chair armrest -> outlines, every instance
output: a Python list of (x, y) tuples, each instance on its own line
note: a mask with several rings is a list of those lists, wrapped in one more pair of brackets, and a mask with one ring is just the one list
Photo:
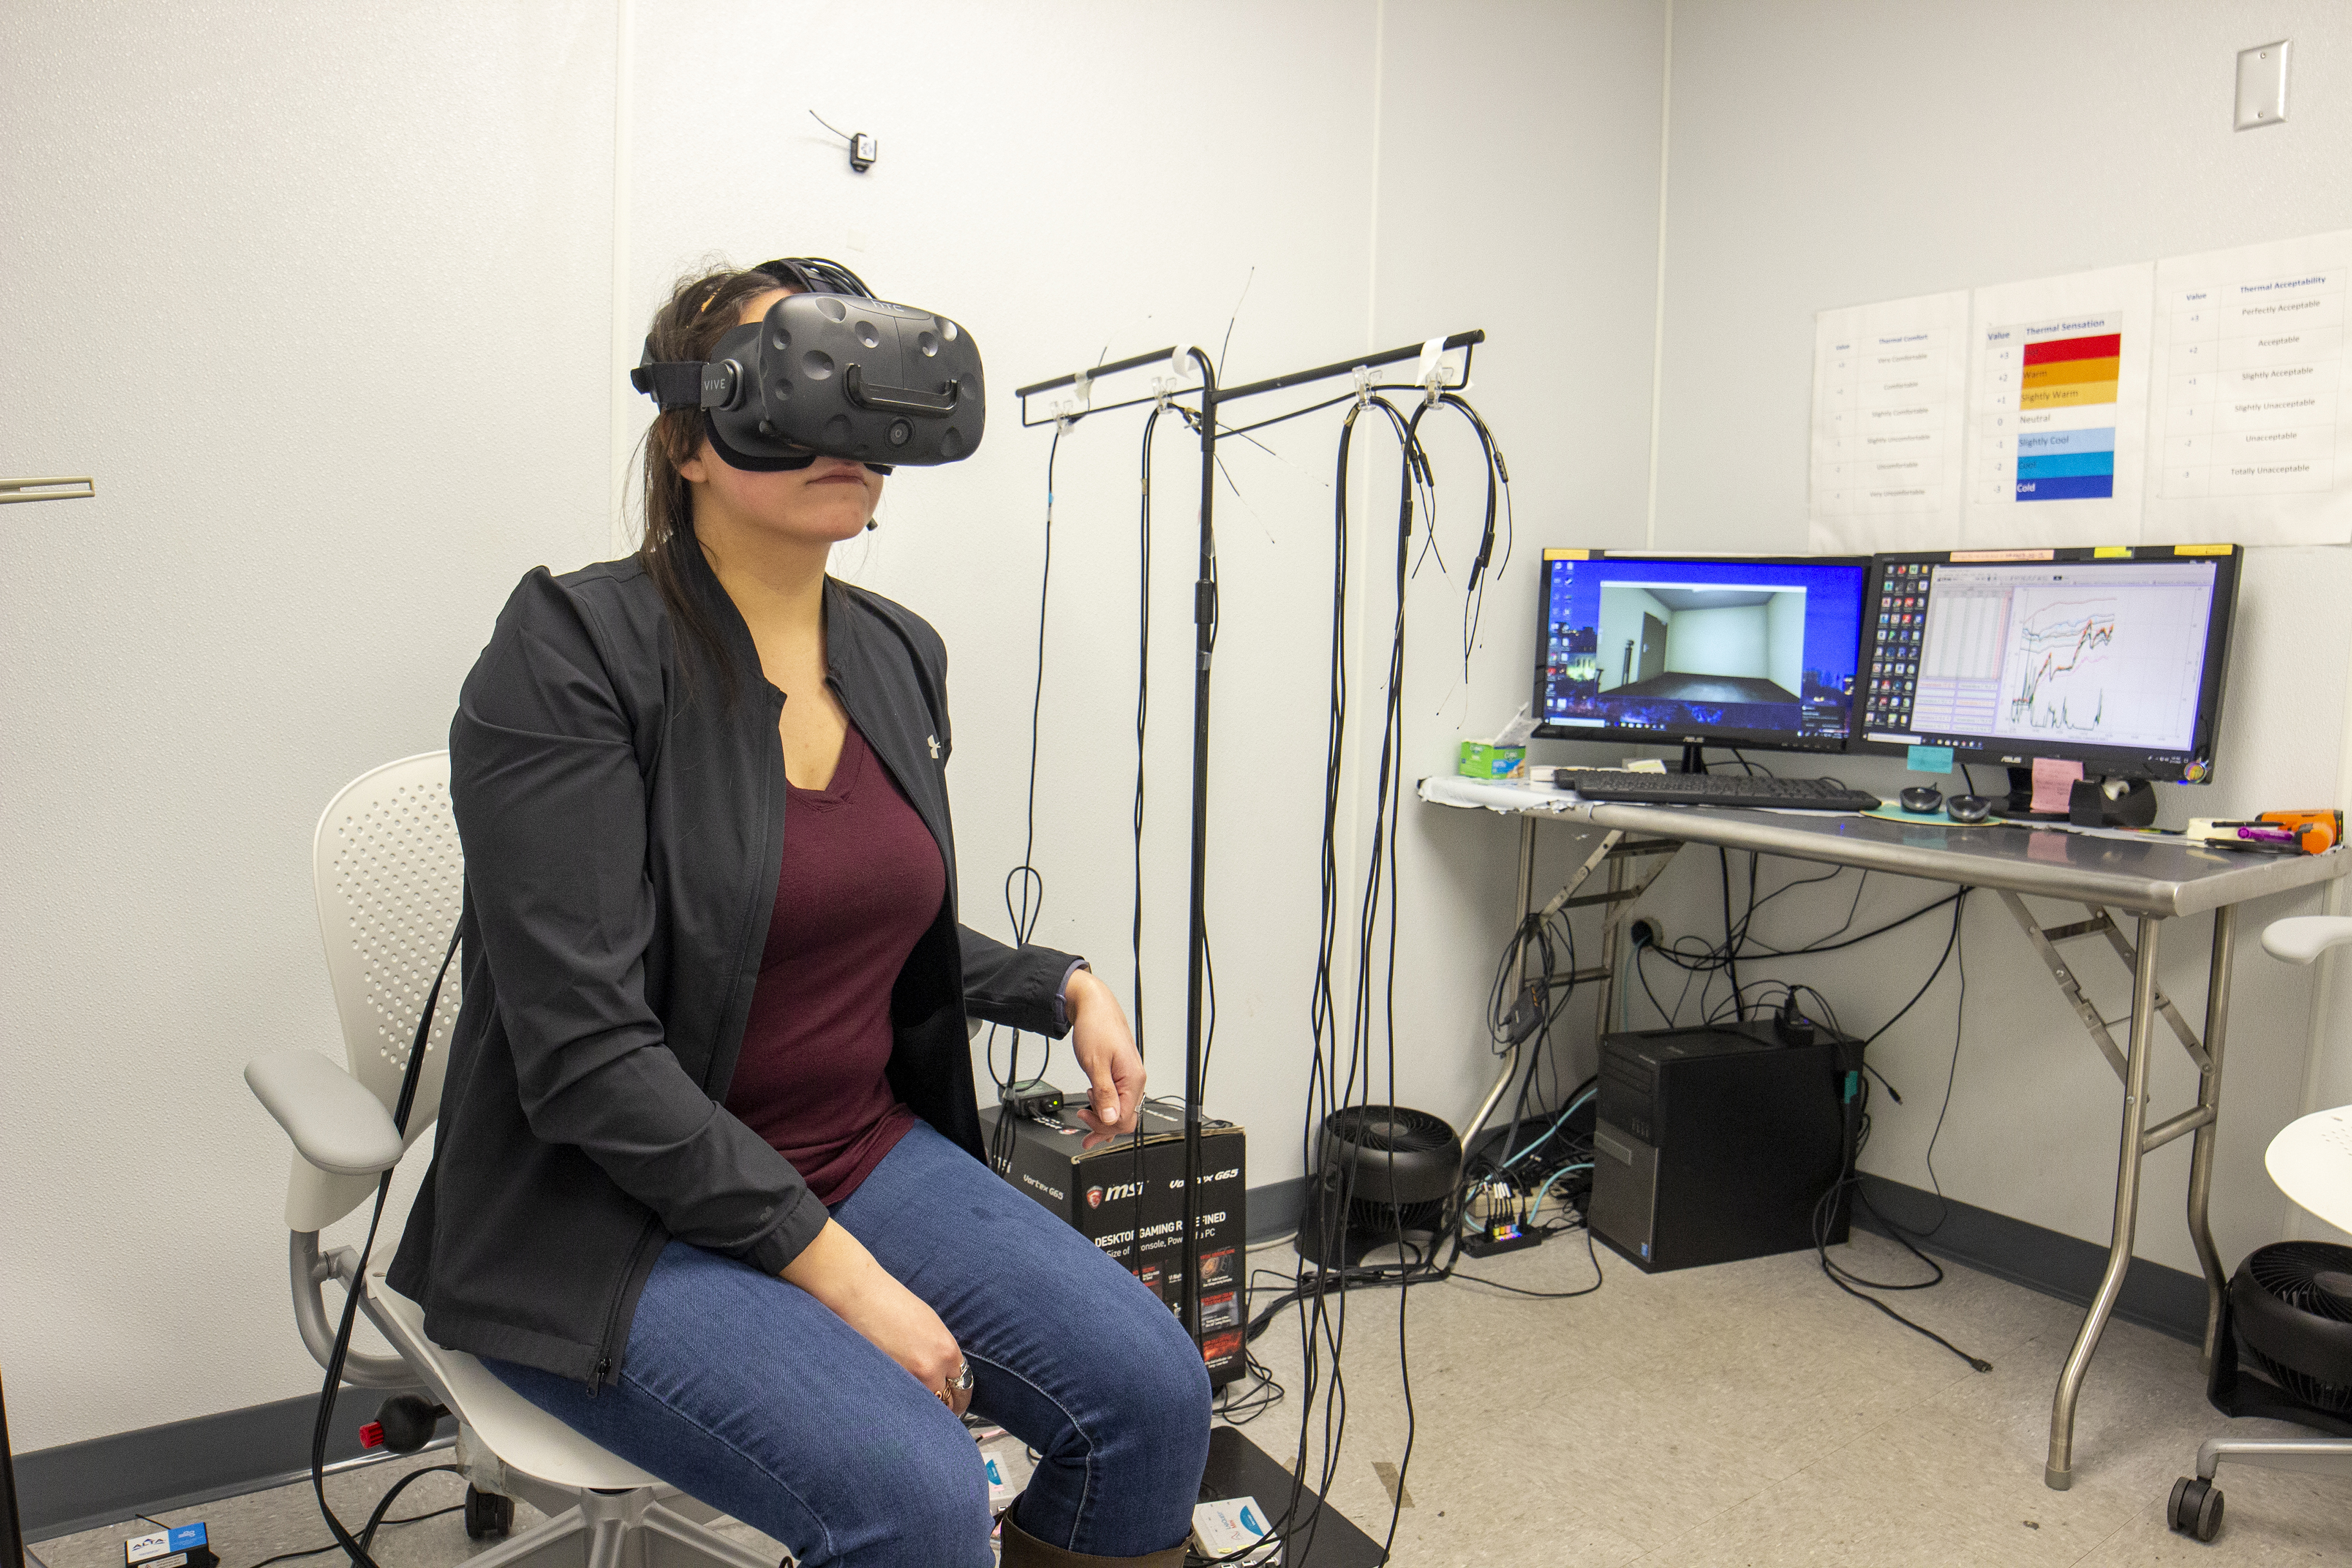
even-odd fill
[(289, 1049), (256, 1058), (244, 1071), (250, 1089), (288, 1134), (305, 1162), (337, 1175), (373, 1176), (396, 1165), (405, 1146), (383, 1102), (335, 1064), (311, 1050)]
[(2322, 916), (2289, 917), (2271, 922), (2263, 931), (2262, 945), (2273, 957), (2302, 964), (2313, 963), (2326, 949), (2352, 941), (2352, 918)]

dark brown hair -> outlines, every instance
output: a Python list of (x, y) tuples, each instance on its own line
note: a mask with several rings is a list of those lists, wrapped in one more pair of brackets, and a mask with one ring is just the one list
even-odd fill
[[(645, 437), (643, 468), (644, 536), (635, 555), (663, 596), (677, 637), (682, 665), (691, 683), (698, 663), (718, 678), (722, 703), (731, 702), (742, 678), (710, 605), (689, 584), (686, 557), (700, 548), (694, 532), (690, 486), (679, 469), (700, 447), (705, 437), (705, 417), (699, 409), (684, 408), (660, 413)], [(707, 361), (721, 337), (737, 324), (744, 300), (789, 284), (761, 270), (740, 271), (719, 264), (682, 276), (652, 320), (649, 340), (654, 359), (664, 362)]]

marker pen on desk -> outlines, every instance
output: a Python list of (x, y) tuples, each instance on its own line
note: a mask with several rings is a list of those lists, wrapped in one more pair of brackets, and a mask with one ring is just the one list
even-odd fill
[(2186, 836), (2192, 840), (2232, 847), (2273, 847), (2287, 849), (2299, 849), (2302, 842), (2300, 834), (2286, 828), (2264, 823), (2205, 819), (2191, 819)]

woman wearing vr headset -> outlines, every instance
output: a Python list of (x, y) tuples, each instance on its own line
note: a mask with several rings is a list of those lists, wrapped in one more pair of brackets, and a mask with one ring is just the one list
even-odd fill
[(1068, 1037), (1091, 1085), (1088, 1144), (1135, 1128), (1145, 1074), (1115, 995), (1071, 954), (1004, 945), (959, 924), (944, 769), (950, 748), (941, 641), (910, 611), (825, 574), (828, 550), (869, 526), (887, 468), (754, 440), (724, 441), (694, 389), (729, 333), (761, 321), (788, 293), (871, 298), (837, 265), (803, 259), (687, 279), (655, 316), (641, 386), (680, 372), (645, 446), (646, 542), (632, 559), (522, 580), (465, 687), (451, 734), (452, 796), (467, 858), (462, 1014), (452, 1044), (436, 1153), (391, 1273), (438, 1342), (474, 1352), (521, 1395), (626, 1459), (785, 1542), (801, 1563), (982, 1568), (991, 1561), (988, 1486), (962, 1415), (969, 1407), (1004, 1426), (1043, 1457), (1002, 1532), (1006, 1566), (1181, 1562), (1206, 1448), (1210, 1394), (1199, 1351), (1148, 1288), (983, 1163), (967, 1019)]

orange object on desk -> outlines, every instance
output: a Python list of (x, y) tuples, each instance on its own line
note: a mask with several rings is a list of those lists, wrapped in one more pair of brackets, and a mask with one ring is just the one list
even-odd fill
[(2300, 834), (2302, 851), (2306, 854), (2321, 854), (2343, 840), (2342, 812), (2332, 810), (2313, 811), (2277, 811), (2262, 813), (2258, 820), (2290, 829)]

